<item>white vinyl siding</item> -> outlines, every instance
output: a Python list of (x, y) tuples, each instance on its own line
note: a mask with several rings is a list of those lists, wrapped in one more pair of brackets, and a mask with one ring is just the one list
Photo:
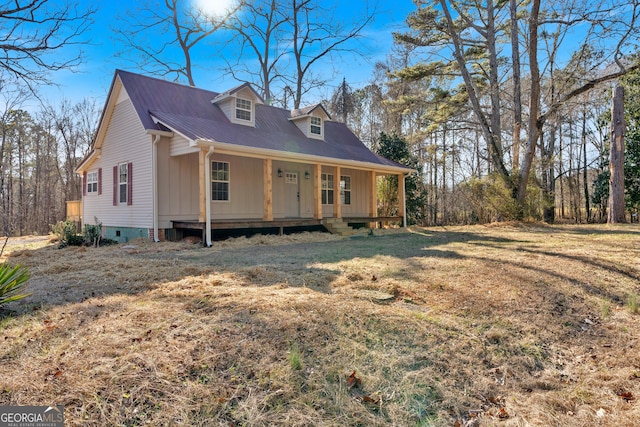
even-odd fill
[[(116, 105), (107, 127), (100, 157), (93, 163), (92, 168), (103, 168), (102, 185), (103, 196), (86, 198), (83, 205), (83, 217), (86, 222), (93, 224), (95, 218), (105, 226), (141, 228), (152, 228), (152, 191), (151, 168), (152, 148), (151, 137), (147, 135), (128, 97), (122, 96), (123, 101)], [(112, 168), (122, 163), (133, 163), (134, 169), (132, 176), (133, 205), (121, 204), (113, 207), (113, 179)]]

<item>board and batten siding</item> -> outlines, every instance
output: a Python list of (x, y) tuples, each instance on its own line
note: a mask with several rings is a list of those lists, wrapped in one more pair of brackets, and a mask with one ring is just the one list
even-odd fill
[(170, 155), (173, 139), (183, 137), (175, 137), (170, 141), (163, 137), (158, 145), (158, 196), (159, 228), (171, 228), (171, 221), (197, 221), (199, 216), (199, 152), (174, 156)]
[[(370, 192), (369, 172), (364, 170), (341, 168), (340, 176), (351, 176), (351, 204), (348, 205), (344, 204), (341, 205), (341, 213), (342, 217), (365, 217), (370, 215), (368, 211)], [(322, 205), (322, 212), (324, 217), (331, 217), (333, 214), (333, 205)], [(334, 176), (334, 199), (340, 197), (339, 178)], [(335, 170), (331, 167), (322, 167), (322, 173), (333, 174)]]
[[(229, 174), (230, 178), (229, 187), (229, 201), (212, 201), (211, 215), (212, 220), (219, 219), (263, 219), (263, 162), (261, 159), (240, 157), (214, 153), (211, 157), (211, 161), (224, 162), (229, 162)], [(197, 170), (197, 159), (195, 166)]]
[[(142, 228), (152, 228), (152, 189), (151, 170), (152, 148), (151, 136), (146, 134), (132, 104), (127, 96), (121, 96), (109, 122), (100, 156), (89, 168), (88, 173), (102, 168), (102, 194), (88, 193), (83, 199), (83, 223), (88, 224), (95, 224), (95, 219), (104, 226)], [(113, 205), (114, 196), (113, 167), (121, 163), (132, 163), (132, 205), (123, 204)]]

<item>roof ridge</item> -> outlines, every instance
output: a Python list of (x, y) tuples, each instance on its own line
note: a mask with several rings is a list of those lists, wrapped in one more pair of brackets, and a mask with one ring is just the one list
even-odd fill
[(125, 74), (132, 76), (136, 78), (143, 78), (181, 87), (186, 89), (190, 89), (194, 90), (207, 92), (215, 94), (215, 97), (221, 93), (216, 91), (202, 88), (197, 86), (192, 86), (184, 83), (173, 81), (158, 77), (133, 72), (121, 69), (116, 69), (116, 75)]

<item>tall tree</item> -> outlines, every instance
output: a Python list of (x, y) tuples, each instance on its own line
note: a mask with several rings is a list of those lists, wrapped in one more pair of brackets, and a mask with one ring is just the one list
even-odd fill
[[(192, 54), (193, 50), (210, 36), (225, 25), (227, 20), (240, 8), (241, 3), (219, 15), (212, 15), (194, 6), (193, 2), (185, 0), (161, 0), (151, 3), (146, 3), (134, 10), (129, 10), (125, 16), (120, 18), (126, 25), (120, 23), (113, 28), (125, 51), (119, 52), (120, 57), (133, 54), (132, 61), (149, 73), (160, 76), (171, 76), (177, 81), (185, 79), (190, 86), (195, 86), (194, 69), (197, 65), (193, 63)], [(167, 38), (157, 36), (172, 35)], [(173, 59), (177, 57), (181, 60)]]
[[(597, 4), (552, 2), (543, 6), (539, 0), (518, 4), (518, 10), (513, 10), (514, 4), (506, 2), (472, 3), (455, 0), (426, 0), (418, 3), (418, 10), (411, 14), (407, 21), (412, 30), (395, 36), (398, 41), (426, 49), (427, 59), (438, 57), (437, 61), (426, 63), (422, 70), (426, 79), (438, 72), (450, 74), (455, 71), (464, 83), (471, 108), (486, 143), (492, 166), (511, 190), (514, 201), (518, 207), (515, 216), (522, 217), (537, 146), (546, 122), (570, 100), (590, 90), (600, 83), (615, 79), (639, 67), (638, 61), (632, 61), (626, 56), (634, 42), (638, 41), (639, 4), (637, 0), (628, 0), (623, 3), (612, 0), (602, 0)], [(610, 49), (614, 46), (617, 69), (610, 69), (594, 78), (582, 77), (552, 100), (542, 101), (541, 83), (548, 68), (548, 56), (539, 55), (539, 37), (553, 27), (564, 34), (579, 27), (585, 36), (584, 45)], [(525, 44), (528, 70), (526, 94), (529, 101), (525, 148), (519, 171), (509, 168), (505, 155), (503, 135), (507, 134), (501, 119), (504, 114), (503, 104), (505, 75), (514, 75), (514, 63), (501, 61), (498, 55), (506, 38), (501, 36), (505, 28), (511, 28), (511, 45), (516, 42), (518, 22), (526, 37), (518, 43)], [(604, 64), (605, 56), (601, 56), (600, 66)], [(483, 103), (484, 98), (489, 100), (488, 106)], [(566, 44), (558, 48), (568, 50)], [(444, 66), (434, 66), (430, 64), (444, 64)], [(449, 56), (450, 61), (442, 61)]]
[(616, 223), (625, 222), (624, 185), (624, 138), (626, 126), (624, 116), (624, 88), (621, 86), (615, 86), (612, 102), (611, 137), (610, 156), (609, 171), (610, 169), (609, 191), (609, 208), (608, 223)]
[(96, 11), (74, 2), (56, 2), (52, 0), (16, 0), (0, 4), (0, 50), (2, 54), (0, 61), (0, 70), (24, 83), (35, 93), (35, 84), (51, 84), (50, 73), (58, 70), (74, 68), (82, 62), (84, 56), (79, 46), (89, 43), (84, 37), (86, 31), (92, 24), (92, 16)]

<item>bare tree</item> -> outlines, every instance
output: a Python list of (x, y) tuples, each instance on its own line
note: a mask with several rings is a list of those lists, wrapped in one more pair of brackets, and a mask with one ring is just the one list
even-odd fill
[[(437, 57), (437, 63), (445, 63), (443, 67), (424, 65), (422, 69), (424, 78), (431, 78), (434, 73), (458, 73), (464, 82), (469, 102), (488, 148), (492, 167), (511, 190), (517, 209), (516, 216), (523, 217), (530, 176), (539, 139), (546, 123), (569, 101), (603, 83), (617, 78), (640, 67), (639, 61), (630, 61), (628, 55), (639, 38), (638, 23), (640, 4), (639, 0), (601, 0), (596, 4), (584, 2), (548, 2), (542, 7), (540, 0), (515, 4), (507, 2), (471, 3), (455, 0), (428, 0), (407, 19), (413, 31), (398, 37), (403, 42), (429, 48), (430, 58)], [(548, 69), (549, 57), (539, 54), (539, 37), (550, 30), (552, 26), (565, 34), (579, 29), (584, 37), (583, 43), (603, 51), (607, 50), (614, 55), (602, 55), (598, 66), (603, 70), (607, 58), (614, 58), (618, 69), (610, 69), (592, 79), (587, 76), (575, 79), (552, 99), (543, 99), (541, 84)], [(505, 112), (501, 100), (506, 93), (503, 83), (505, 75), (517, 75), (524, 70), (513, 70), (514, 64), (497, 61), (503, 39), (500, 34), (506, 29), (511, 29), (511, 45), (515, 45), (518, 27), (523, 29), (524, 39), (518, 43), (526, 47), (528, 73), (526, 93), (529, 101), (525, 148), (519, 170), (511, 170), (506, 162), (502, 138), (506, 130), (500, 119)], [(567, 49), (566, 44), (558, 49)], [(514, 140), (519, 138), (514, 131)]]
[(624, 179), (624, 138), (626, 126), (624, 116), (624, 88), (618, 85), (614, 90), (614, 95), (612, 101), (611, 137), (610, 156), (609, 207), (608, 223), (620, 223), (625, 222)]
[[(232, 31), (234, 35), (229, 42), (230, 45), (240, 45), (233, 60), (227, 60), (226, 72), (230, 74), (237, 80), (257, 84), (263, 98), (269, 103), (273, 102), (272, 83), (283, 76), (280, 71), (280, 62), (287, 51), (282, 49), (281, 42), (285, 36), (285, 29), (290, 19), (285, 11), (285, 7), (280, 0), (263, 0), (263, 1), (248, 2), (241, 15), (236, 15), (226, 23), (226, 28)], [(258, 67), (245, 59), (247, 54), (255, 57)]]
[(320, 2), (312, 0), (291, 0), (291, 18), (292, 32), (291, 36), (292, 50), (295, 60), (294, 87), (294, 108), (300, 108), (302, 97), (305, 93), (326, 83), (326, 78), (312, 74), (312, 67), (323, 59), (339, 51), (349, 51), (355, 53), (354, 50), (346, 48), (347, 42), (353, 41), (358, 38), (366, 26), (373, 21), (376, 12), (366, 12), (361, 20), (351, 25), (347, 25), (342, 21), (334, 16), (333, 12), (322, 7)]
[[(209, 15), (204, 11), (191, 6), (191, 2), (184, 0), (164, 0), (153, 3), (147, 3), (143, 6), (135, 10), (130, 10), (122, 19), (128, 25), (119, 25), (113, 29), (128, 50), (120, 53), (121, 56), (130, 53), (135, 53), (133, 61), (149, 73), (160, 76), (173, 76), (176, 81), (185, 78), (190, 86), (195, 86), (194, 72), (194, 64), (192, 58), (193, 49), (214, 33), (225, 25), (225, 21), (239, 9), (242, 3), (238, 4), (220, 16)], [(182, 59), (179, 61), (170, 60), (177, 52)], [(166, 39), (157, 35), (173, 34), (172, 38)]]
[(81, 8), (79, 3), (71, 2), (56, 2), (48, 0), (17, 0), (0, 4), (0, 50), (3, 54), (0, 58), (0, 69), (27, 85), (35, 93), (35, 84), (52, 84), (49, 76), (50, 72), (66, 69), (73, 69), (82, 62), (82, 49), (64, 49), (73, 46), (77, 47), (89, 43), (83, 37), (86, 31), (90, 27), (95, 10), (90, 8)]

